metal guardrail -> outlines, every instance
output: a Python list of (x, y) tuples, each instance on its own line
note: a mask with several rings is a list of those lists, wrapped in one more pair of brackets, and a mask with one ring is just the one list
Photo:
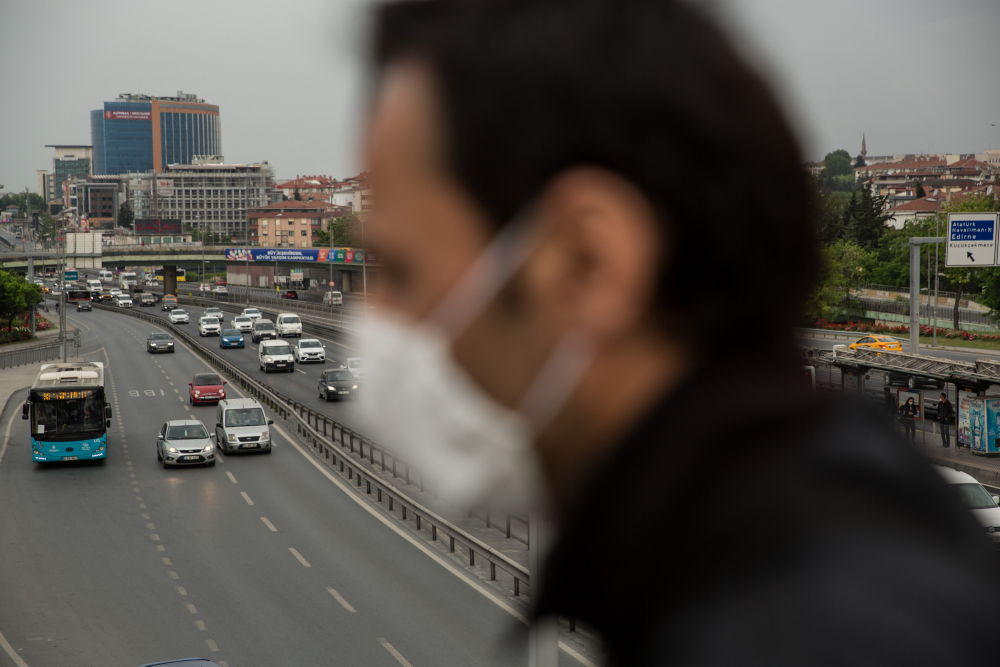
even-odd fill
[[(424, 522), (430, 525), (432, 541), (437, 541), (439, 532), (449, 539), (449, 551), (456, 552), (456, 544), (468, 551), (470, 566), (474, 566), (477, 554), (490, 563), (491, 580), (495, 580), (497, 567), (513, 578), (515, 595), (521, 595), (521, 583), (530, 585), (530, 574), (527, 569), (391, 486), (342, 451), (347, 448), (352, 455), (357, 445), (360, 458), (365, 461), (365, 447), (371, 464), (375, 466), (375, 453), (378, 453), (382, 470), (397, 476), (398, 462), (406, 466), (405, 476), (408, 482), (411, 472), (410, 466), (390, 452), (343, 425), (283, 395), (258, 381), (221, 356), (205, 348), (195, 338), (171, 323), (153, 314), (131, 309), (123, 309), (96, 303), (95, 308), (129, 316), (155, 324), (171, 331), (174, 335), (192, 346), (214, 366), (229, 377), (248, 393), (270, 407), (285, 421), (291, 416), (296, 422), (297, 432), (305, 438), (312, 448), (335, 468), (339, 465), (342, 474), (346, 470), (349, 482), (356, 479), (359, 489), (364, 482), (367, 496), (375, 489), (378, 503), (383, 503), (383, 494), (387, 499), (390, 512), (399, 502), (402, 520), (406, 522), (408, 513), (413, 515), (417, 530), (421, 530)], [(386, 466), (385, 456), (391, 458), (391, 468)]]
[(4, 369), (58, 358), (60, 354), (60, 344), (58, 343), (48, 343), (4, 352), (0, 352), (0, 369)]

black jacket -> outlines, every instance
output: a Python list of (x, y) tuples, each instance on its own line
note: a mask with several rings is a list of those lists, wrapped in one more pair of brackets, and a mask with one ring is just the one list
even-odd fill
[(945, 422), (950, 421), (950, 420), (954, 413), (952, 404), (948, 400), (939, 403), (937, 411), (937, 417), (938, 421)]
[(906, 401), (900, 404), (898, 413), (901, 419), (913, 420), (917, 415), (917, 406), (908, 404)]
[(895, 414), (897, 410), (896, 399), (890, 394), (883, 394), (885, 407), (888, 412)]
[[(598, 471), (573, 508), (560, 519), (560, 535), (547, 560), (534, 613), (573, 616), (594, 626), (609, 641), (611, 664), (632, 667), (661, 666), (939, 665), (980, 667), (995, 660), (996, 609), (1000, 608), (1000, 586), (993, 572), (992, 549), (970, 513), (949, 492), (938, 473), (889, 427), (880, 412), (801, 390), (792, 357), (782, 371), (754, 364), (734, 367), (727, 361), (700, 370), (648, 415)], [(718, 384), (719, 377), (754, 377), (753, 391)]]

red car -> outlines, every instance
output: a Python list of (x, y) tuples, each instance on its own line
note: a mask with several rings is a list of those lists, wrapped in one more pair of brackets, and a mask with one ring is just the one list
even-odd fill
[(217, 403), (221, 400), (225, 400), (226, 396), (224, 385), (228, 383), (217, 374), (213, 373), (201, 373), (195, 375), (192, 382), (189, 382), (189, 399), (191, 404), (194, 405), (205, 403)]
[(293, 299), (298, 300), (298, 296), (297, 291), (293, 290), (286, 290), (280, 293), (279, 298), (288, 299)]

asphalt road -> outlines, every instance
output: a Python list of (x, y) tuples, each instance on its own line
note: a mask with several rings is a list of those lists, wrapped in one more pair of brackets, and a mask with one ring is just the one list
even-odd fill
[[(84, 330), (84, 356), (109, 363), (108, 388), (116, 404), (107, 462), (37, 465), (30, 461), (27, 429), (15, 400), (3, 414), (0, 427), (11, 435), (0, 469), (0, 632), (29, 667), (73, 666), (129, 667), (158, 660), (202, 655), (229, 667), (331, 665), (413, 665), (526, 665), (526, 628), (483, 589), (425, 553), (312, 463), (310, 454), (290, 443), (277, 428), (273, 455), (225, 456), (215, 468), (161, 469), (154, 452), (154, 434), (165, 420), (195, 417), (211, 425), (215, 407), (189, 407), (185, 393), (190, 376), (209, 367), (181, 345), (175, 354), (148, 355), (142, 344), (153, 326), (109, 312), (70, 313)], [(267, 378), (283, 387), (307, 383), (299, 373)], [(230, 352), (255, 368), (250, 349)], [(0, 649), (0, 666), (16, 664)], [(578, 664), (563, 652), (559, 664)]]

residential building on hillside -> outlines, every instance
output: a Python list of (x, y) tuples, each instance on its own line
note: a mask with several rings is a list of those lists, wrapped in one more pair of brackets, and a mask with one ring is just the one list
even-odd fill
[(310, 248), (317, 237), (317, 231), (326, 229), (328, 222), (334, 219), (352, 213), (349, 208), (336, 206), (328, 202), (288, 200), (251, 209), (248, 214), (249, 246)]
[(363, 172), (357, 176), (338, 182), (330, 201), (337, 206), (348, 207), (352, 212), (360, 214), (367, 214), (371, 206), (373, 193), (369, 183), (368, 173)]
[(284, 196), (290, 199), (298, 192), (302, 200), (321, 200), (330, 201), (331, 196), (338, 185), (338, 181), (329, 176), (296, 176), (295, 179), (277, 183), (275, 187), (280, 190)]
[(248, 241), (248, 211), (270, 204), (269, 196), (273, 189), (273, 170), (267, 162), (251, 164), (224, 164), (220, 157), (212, 160), (195, 160), (195, 164), (171, 164), (163, 171), (157, 173), (133, 174), (129, 181), (129, 196), (136, 219), (178, 219), (196, 229), (220, 234), (225, 238), (242, 241)]

